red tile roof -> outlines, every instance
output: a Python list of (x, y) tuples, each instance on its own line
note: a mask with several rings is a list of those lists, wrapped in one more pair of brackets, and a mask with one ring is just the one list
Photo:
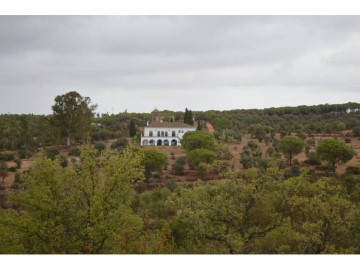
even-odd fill
[(152, 123), (144, 127), (150, 127), (169, 128), (194, 128), (195, 130), (195, 126), (190, 125), (182, 122), (152, 122)]

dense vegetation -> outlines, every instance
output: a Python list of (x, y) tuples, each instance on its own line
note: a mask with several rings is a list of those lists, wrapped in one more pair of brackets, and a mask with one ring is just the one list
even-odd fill
[(98, 159), (95, 147), (84, 146), (81, 150), (81, 166), (70, 166), (63, 168), (58, 159), (52, 160), (43, 153), (39, 156), (34, 167), (22, 176), (20, 181), (22, 188), (17, 192), (12, 192), (7, 196), (12, 206), (8, 209), (0, 209), (0, 253), (165, 253), (229, 253), (258, 254), (287, 253), (360, 253), (360, 212), (357, 206), (360, 201), (360, 193), (359, 170), (349, 170), (346, 181), (341, 182), (332, 177), (315, 177), (303, 169), (298, 177), (284, 178), (284, 171), (275, 166), (264, 169), (252, 168), (230, 176), (225, 180), (206, 182), (199, 181), (182, 187), (175, 186), (157, 189), (142, 193), (136, 193), (131, 187), (144, 180), (143, 152), (136, 149), (128, 148), (121, 152), (105, 152), (102, 160)]
[[(250, 133), (254, 139), (267, 142), (273, 141), (276, 133), (280, 133), (285, 136), (295, 132), (301, 136), (322, 133), (332, 134), (351, 129), (355, 136), (360, 136), (360, 104), (355, 103), (342, 104), (275, 108), (260, 110), (241, 110), (194, 112), (198, 123), (211, 122), (215, 128), (215, 137), (224, 136), (228, 139), (240, 140), (242, 135)], [(66, 132), (57, 125), (55, 111), (53, 115), (0, 115), (0, 150), (18, 150), (23, 147), (38, 147), (42, 145), (65, 144), (68, 137)], [(72, 134), (73, 142), (81, 142), (87, 137), (93, 141), (101, 141), (129, 136), (138, 137), (142, 129), (151, 118), (150, 113), (129, 113), (125, 112), (114, 115), (105, 114), (93, 116), (91, 127), (88, 120), (82, 123), (87, 123), (88, 130), (84, 127)], [(162, 111), (161, 114), (164, 121), (189, 121), (189, 111), (183, 112)], [(90, 104), (90, 100), (86, 99), (90, 112), (95, 106)], [(129, 129), (131, 123), (131, 133)]]
[[(138, 143), (142, 128), (151, 118), (151, 114), (123, 113), (115, 115), (93, 115), (94, 106), (89, 98), (71, 92), (55, 98), (54, 113), (48, 116), (26, 115), (0, 115), (0, 150), (18, 150), (17, 154), (10, 151), (0, 152), (0, 187), (4, 186), (5, 176), (21, 167), (21, 159), (32, 157), (34, 152), (38, 152), (34, 166), (22, 173), (16, 173), (14, 184), (0, 198), (0, 253), (53, 253), (120, 254), (124, 253), (227, 254), (279, 254), (360, 253), (360, 167), (348, 166), (344, 174), (336, 174), (336, 167), (352, 159), (356, 153), (347, 143), (360, 137), (360, 103), (274, 108), (259, 110), (244, 110), (195, 112), (198, 131), (185, 133), (182, 141), (184, 156), (177, 157), (172, 153), (173, 165), (169, 166), (168, 155), (156, 148), (139, 148)], [(176, 176), (185, 175), (187, 168), (194, 170), (199, 180), (180, 184), (173, 179), (167, 179), (163, 187), (152, 188), (150, 184), (166, 168)], [(233, 156), (229, 148), (229, 142), (240, 141), (244, 134), (250, 134), (250, 139), (236, 157), (241, 169), (233, 168)], [(186, 109), (184, 112), (161, 111), (164, 121), (192, 121), (193, 111)], [(70, 158), (64, 157), (55, 145), (76, 144), (67, 150)], [(215, 127), (215, 133), (204, 132), (208, 121)], [(330, 137), (341, 132), (346, 136), (344, 142)], [(296, 156), (305, 152), (307, 160), (300, 163)], [(313, 135), (317, 133), (328, 134), (316, 142)], [(107, 147), (104, 141), (114, 139)], [(211, 181), (216, 174), (221, 180)], [(17, 167), (7, 166), (14, 161)], [(261, 145), (266, 145), (266, 152), (262, 150)]]

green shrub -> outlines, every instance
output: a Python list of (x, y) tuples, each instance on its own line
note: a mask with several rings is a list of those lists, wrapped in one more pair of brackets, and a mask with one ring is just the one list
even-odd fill
[(321, 162), (319, 157), (317, 153), (315, 152), (310, 152), (308, 155), (308, 159), (304, 161), (305, 164), (312, 165), (321, 165)]
[(58, 155), (57, 158), (59, 161), (60, 165), (64, 168), (68, 166), (68, 161), (66, 157), (62, 155)]
[(51, 159), (51, 160), (55, 160), (56, 156), (59, 155), (60, 152), (59, 151), (57, 148), (51, 147), (53, 148), (46, 148), (44, 149), (44, 153), (46, 156), (47, 157)]
[(69, 152), (69, 156), (74, 156), (79, 157), (81, 153), (81, 151), (79, 147), (74, 147), (76, 148), (72, 148)]
[(99, 142), (94, 145), (94, 146), (96, 150), (97, 150), (99, 154), (106, 149), (106, 145), (103, 143)]
[(114, 150), (121, 150), (125, 148), (128, 144), (128, 143), (127, 139), (123, 138), (122, 139), (118, 139), (118, 140), (111, 144), (110, 148)]
[(30, 158), (33, 154), (34, 152), (32, 147), (28, 145), (27, 146), (26, 144), (21, 146), (18, 152), (19, 157), (22, 159), (26, 158)]
[(146, 189), (146, 185), (147, 187), (146, 183), (142, 182), (137, 182), (134, 188), (135, 188), (136, 192), (141, 193), (145, 191)]
[(213, 151), (206, 149), (196, 149), (189, 152), (188, 151), (187, 158), (188, 162), (191, 167), (196, 168), (197, 168), (200, 163), (207, 163), (207, 164), (211, 163), (216, 159), (216, 155)]
[(177, 189), (178, 185), (177, 186), (176, 180), (172, 179), (170, 179), (166, 181), (165, 186), (167, 188), (171, 191), (173, 192), (173, 191)]
[(16, 167), (12, 166), (14, 167), (9, 167), (8, 170), (10, 172), (16, 172), (17, 171), (17, 167)]
[(360, 167), (352, 166), (348, 166), (346, 169), (346, 174), (348, 174), (359, 175), (360, 173)]
[(1, 153), (0, 156), (0, 161), (10, 161), (14, 159), (14, 155), (9, 153)]
[(14, 182), (11, 186), (11, 189), (15, 189), (17, 190), (21, 188), (22, 187), (22, 183), (21, 176), (19, 173), (15, 173), (15, 178)]
[(172, 172), (176, 175), (183, 175), (184, 173), (185, 158), (184, 157), (180, 157), (182, 158), (177, 159), (173, 165), (172, 166)]

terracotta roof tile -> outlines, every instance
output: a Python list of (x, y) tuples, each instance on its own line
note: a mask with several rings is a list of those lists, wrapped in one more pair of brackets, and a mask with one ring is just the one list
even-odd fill
[(152, 122), (152, 123), (144, 127), (161, 127), (178, 128), (195, 128), (194, 126), (181, 122)]

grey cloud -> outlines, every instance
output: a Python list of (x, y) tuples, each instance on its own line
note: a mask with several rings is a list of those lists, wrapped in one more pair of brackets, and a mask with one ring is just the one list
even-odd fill
[(218, 109), (252, 107), (265, 107), (322, 103), (337, 100), (336, 95), (351, 101), (359, 101), (360, 83), (359, 71), (360, 17), (356, 16), (23, 16), (0, 16), (0, 113), (50, 113), (53, 100), (56, 95), (75, 90), (90, 97), (98, 104), (100, 112), (111, 107), (118, 111), (125, 109), (137, 111), (147, 111), (156, 105), (161, 109), (183, 109), (191, 106), (195, 109)]

